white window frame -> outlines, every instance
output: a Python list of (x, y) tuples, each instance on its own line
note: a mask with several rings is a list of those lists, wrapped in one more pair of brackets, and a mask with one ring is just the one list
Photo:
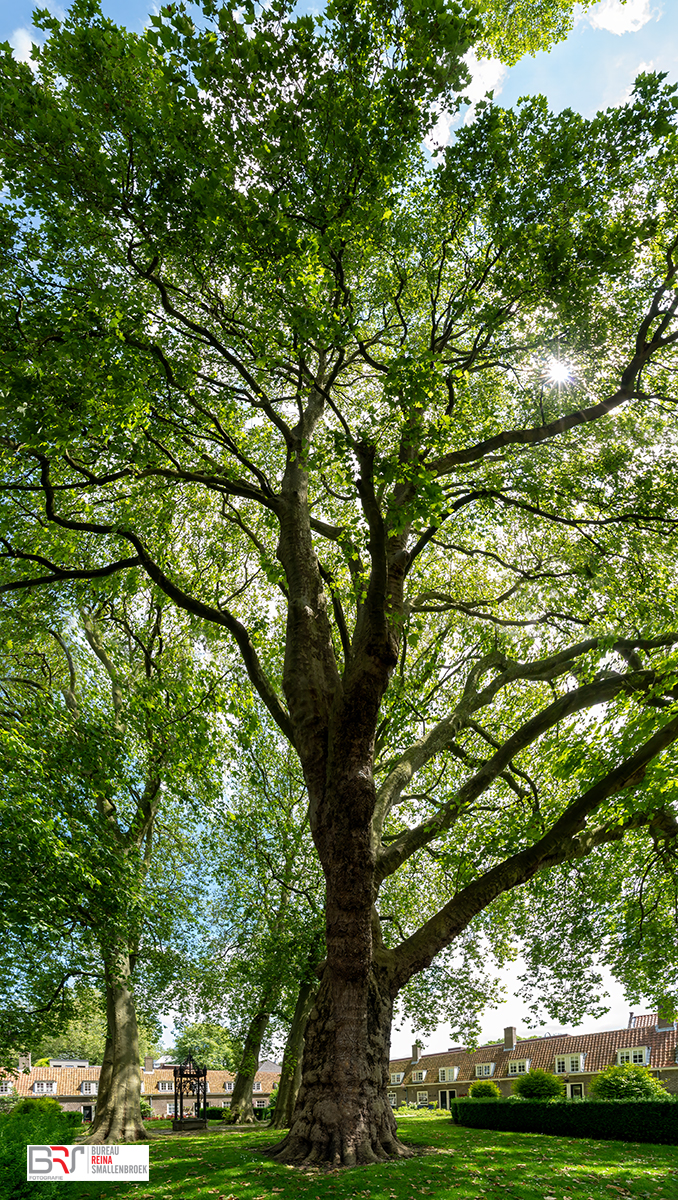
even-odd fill
[(557, 1055), (555, 1061), (555, 1074), (562, 1075), (583, 1072), (583, 1064), (585, 1057), (585, 1053), (566, 1053)]
[(493, 1076), (495, 1068), (495, 1062), (490, 1063), (479, 1063), (475, 1065), (475, 1075), (477, 1079), (485, 1078), (489, 1078)]
[(224, 1086), (224, 1090), (228, 1092), (234, 1091), (233, 1090), (233, 1085), (234, 1087), (233, 1081), (225, 1081)]
[(459, 1068), (458, 1066), (444, 1068), (439, 1068), (439, 1082), (455, 1082), (458, 1076)]
[(530, 1059), (517, 1059), (515, 1060), (510, 1060), (508, 1064), (508, 1073), (511, 1077), (528, 1073), (530, 1068)]
[(429, 1096), (428, 1091), (417, 1092), (417, 1103), (424, 1103), (428, 1104), (429, 1100)]
[(259, 1108), (263, 1108), (267, 1107), (265, 1098), (256, 1099), (254, 1103), (254, 1107)]
[(632, 1047), (620, 1048), (617, 1052), (617, 1065), (637, 1065), (646, 1066), (649, 1062), (649, 1048), (645, 1046), (636, 1046)]
[(167, 1115), (174, 1117), (175, 1115), (175, 1106), (174, 1102), (170, 1103), (168, 1102), (166, 1106), (167, 1110)]
[(388, 1101), (392, 1108), (396, 1107), (398, 1103), (398, 1098), (396, 1093), (390, 1092), (388, 1094)]
[(253, 1084), (253, 1091), (261, 1091), (261, 1082), (259, 1081), (254, 1081)]
[(427, 1070), (421, 1070), (412, 1071), (412, 1082), (417, 1083), (424, 1082), (426, 1078)]
[[(567, 1099), (584, 1100), (585, 1098), (585, 1090), (583, 1082), (578, 1082), (574, 1084), (570, 1083), (566, 1083), (567, 1095)], [(578, 1092), (581, 1088), (581, 1095), (573, 1096), (572, 1092), (573, 1086)]]
[(98, 1091), (98, 1081), (94, 1080), (86, 1080), (81, 1082), (81, 1094), (86, 1095), (97, 1095)]
[(390, 1074), (390, 1081), (391, 1085), (399, 1085), (402, 1081), (404, 1076), (404, 1072), (396, 1072)]
[(56, 1081), (51, 1081), (41, 1080), (39, 1081), (35, 1081), (33, 1085), (33, 1092), (37, 1095), (45, 1095), (56, 1094)]
[(171, 1081), (159, 1081), (157, 1085), (158, 1091), (163, 1092), (174, 1092), (174, 1083)]
[(8, 1095), (12, 1093), (14, 1089), (13, 1083), (9, 1080), (2, 1080), (0, 1083), (0, 1095)]

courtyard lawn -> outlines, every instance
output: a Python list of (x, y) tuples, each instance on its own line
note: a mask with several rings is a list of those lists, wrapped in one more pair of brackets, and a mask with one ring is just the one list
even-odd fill
[(276, 1132), (266, 1129), (173, 1136), (159, 1131), (150, 1144), (151, 1184), (103, 1183), (71, 1184), (68, 1189), (69, 1200), (130, 1196), (143, 1200), (329, 1200), (416, 1200), (423, 1198), (466, 1200), (604, 1200), (626, 1197), (678, 1200), (678, 1147), (619, 1143), (456, 1128), (448, 1117), (436, 1114), (409, 1114), (399, 1119), (401, 1138), (420, 1152), (415, 1158), (384, 1165), (326, 1172), (304, 1171), (278, 1165), (263, 1157), (262, 1150), (276, 1140)]

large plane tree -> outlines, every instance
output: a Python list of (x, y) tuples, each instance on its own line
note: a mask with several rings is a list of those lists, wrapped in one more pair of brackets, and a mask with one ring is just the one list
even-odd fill
[[(331, 2), (322, 18), (295, 16), (281, 3), (238, 11), (206, 2), (196, 25), (181, 5), (170, 5), (138, 38), (115, 26), (86, 0), (62, 23), (43, 14), (48, 40), (32, 69), (4, 54), (0, 113), (4, 195), (2, 336), (3, 588), (54, 588), (78, 578), (142, 569), (168, 598), (232, 640), (259, 698), (299, 756), (309, 797), (309, 821), (326, 880), (326, 961), (306, 1036), (302, 1086), (290, 1131), (276, 1153), (286, 1161), (366, 1162), (403, 1153), (386, 1093), (391, 1014), (397, 993), (493, 904), (543, 873), (631, 842), (648, 846), (654, 872), (669, 868), (676, 827), (672, 798), (676, 716), (674, 347), (677, 339), (675, 96), (659, 77), (640, 77), (630, 103), (589, 120), (527, 100), (514, 112), (485, 105), (445, 150), (429, 154), (424, 139), (442, 110), (453, 111), (466, 79), (462, 57), (469, 45), (497, 47), (506, 58), (556, 35), (571, 6), (494, 4), (479, 7)], [(407, 870), (416, 897), (418, 855), (439, 864), (438, 889), (419, 898), (420, 922), (399, 940), (388, 910), (389, 880)]]

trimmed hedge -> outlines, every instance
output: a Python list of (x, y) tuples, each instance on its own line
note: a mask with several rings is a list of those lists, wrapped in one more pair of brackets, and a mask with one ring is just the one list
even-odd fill
[(554, 1136), (582, 1137), (662, 1144), (678, 1144), (678, 1103), (662, 1101), (512, 1101), (454, 1100), (451, 1106), (451, 1115), (454, 1123), (468, 1127), (525, 1133), (536, 1133)]

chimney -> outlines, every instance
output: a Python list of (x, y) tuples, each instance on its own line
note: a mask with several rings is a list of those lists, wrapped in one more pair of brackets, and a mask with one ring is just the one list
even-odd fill
[(630, 1012), (629, 1016), (628, 1027), (630, 1029), (634, 1028), (635, 1024), (635, 1016), (633, 1012)]
[(421, 1055), (421, 1048), (416, 1044), (412, 1046), (412, 1063), (418, 1063), (420, 1059)]
[(29, 1052), (28, 1054), (19, 1056), (18, 1065), (19, 1071), (25, 1071), (30, 1072), (32, 1068), (31, 1059), (31, 1053)]
[(516, 1027), (505, 1027), (504, 1032), (504, 1051), (511, 1051), (515, 1049), (517, 1044), (516, 1031)]
[(665, 1005), (661, 1006), (658, 1015), (656, 1030), (659, 1032), (673, 1031), (676, 1027), (675, 1022), (675, 1012), (669, 1002)]
[(144, 1059), (144, 1073), (152, 1073), (154, 1070), (154, 1060), (153, 1056), (146, 1055)]

